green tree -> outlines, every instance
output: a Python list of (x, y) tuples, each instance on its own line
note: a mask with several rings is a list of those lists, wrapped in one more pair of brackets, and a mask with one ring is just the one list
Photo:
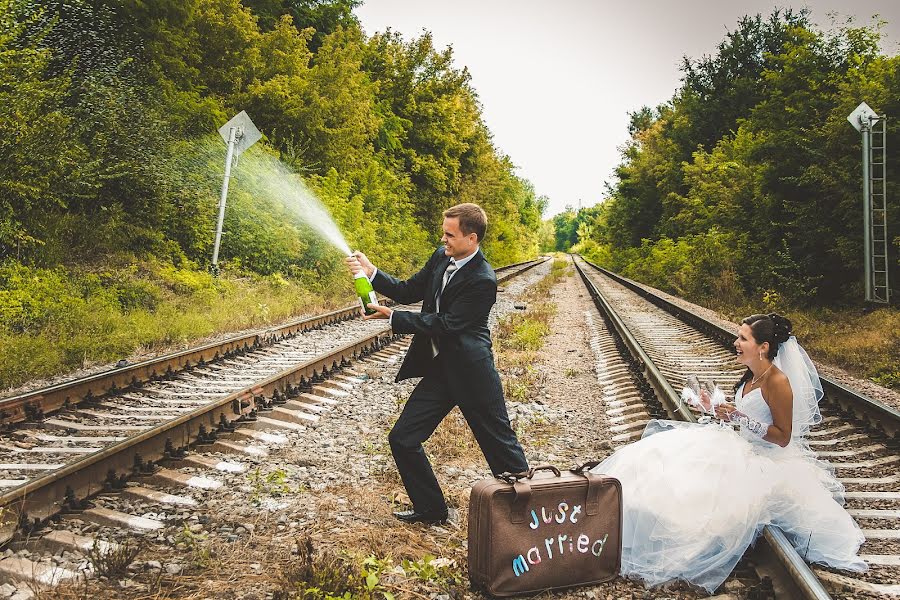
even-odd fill
[[(823, 32), (811, 27), (807, 12), (775, 11), (768, 17), (744, 17), (726, 37), (714, 55), (695, 61), (685, 58), (683, 83), (670, 102), (654, 109), (645, 107), (630, 116), (631, 142), (625, 146), (614, 187), (595, 226), (581, 229), (580, 237), (617, 256), (613, 261), (655, 280), (663, 275), (646, 261), (676, 258), (679, 252), (699, 253), (703, 244), (721, 244), (722, 238), (735, 241), (733, 280), (748, 294), (774, 288), (791, 301), (831, 303), (859, 295), (861, 251), (858, 137), (844, 119), (863, 97), (882, 112), (898, 106), (898, 58), (879, 54), (879, 26), (837, 26)], [(672, 286), (687, 290), (692, 286), (675, 280), (695, 271), (672, 266)], [(724, 263), (708, 276), (733, 271)], [(900, 166), (898, 157), (889, 156), (888, 170)], [(892, 271), (897, 272), (896, 249), (891, 250)], [(892, 215), (890, 229), (900, 225), (898, 218)], [(659, 256), (652, 251), (656, 243), (662, 244)], [(685, 255), (684, 264), (695, 264)]]
[(0, 153), (4, 157), (0, 164), (0, 259), (10, 256), (25, 260), (34, 258), (36, 251), (48, 241), (44, 228), (48, 220), (65, 209), (69, 194), (76, 192), (79, 165), (85, 158), (83, 148), (68, 134), (72, 124), (65, 110), (65, 101), (69, 88), (69, 79), (64, 76), (50, 76), (48, 71), (52, 53), (47, 49), (23, 46), (27, 28), (38, 26), (40, 14), (29, 14), (27, 2), (16, 0), (0, 0), (0, 128), (5, 133), (0, 138)]

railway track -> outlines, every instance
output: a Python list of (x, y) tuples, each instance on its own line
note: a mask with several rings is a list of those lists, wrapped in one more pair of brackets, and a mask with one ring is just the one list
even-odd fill
[[(0, 400), (0, 544), (7, 544), (6, 557), (0, 560), (0, 581), (22, 579), (48, 585), (81, 577), (79, 571), (50, 561), (32, 562), (28, 548), (52, 547), (87, 552), (99, 542), (102, 551), (115, 551), (104, 542), (63, 529), (47, 529), (56, 518), (74, 518), (94, 526), (121, 527), (149, 535), (163, 527), (163, 520), (107, 507), (111, 503), (90, 501), (102, 492), (171, 508), (193, 505), (191, 497), (157, 489), (212, 489), (223, 485), (215, 476), (185, 473), (183, 467), (204, 472), (238, 472), (245, 468), (240, 462), (208, 457), (203, 452), (260, 457), (266, 454), (265, 446), (285, 442), (278, 430), (314, 432), (321, 418), (366, 376), (350, 368), (355, 362), (397, 362), (405, 352), (406, 342), (392, 335), (384, 322), (358, 320), (359, 306), (355, 306), (84, 378)], [(497, 269), (498, 282), (506, 281), (543, 262), (536, 260)]]
[[(759, 573), (774, 580), (776, 596), (805, 598), (856, 597), (900, 597), (900, 450), (898, 443), (900, 413), (823, 377), (826, 395), (820, 406), (824, 421), (809, 434), (810, 444), (820, 458), (831, 463), (846, 489), (846, 507), (860, 525), (867, 539), (860, 552), (871, 568), (864, 574), (851, 574), (817, 566), (809, 567), (776, 528), (766, 528), (756, 550), (748, 558)], [(680, 402), (677, 393), (691, 374), (717, 382), (722, 389), (730, 389), (744, 371), (735, 361), (731, 345), (735, 334), (672, 304), (645, 288), (575, 257), (576, 266), (605, 322), (594, 327), (615, 331), (616, 341), (597, 334), (592, 342), (598, 362), (597, 369), (607, 413), (613, 425), (610, 430), (612, 444), (619, 445), (638, 439), (650, 418), (664, 418), (695, 421), (697, 416)], [(628, 365), (617, 358), (616, 345), (626, 353)]]

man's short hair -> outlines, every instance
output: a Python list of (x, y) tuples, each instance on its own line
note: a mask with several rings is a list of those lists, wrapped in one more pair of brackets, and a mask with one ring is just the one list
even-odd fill
[(458, 218), (460, 229), (464, 235), (468, 235), (472, 233), (476, 233), (478, 242), (483, 241), (487, 225), (487, 217), (485, 211), (479, 206), (473, 203), (462, 203), (454, 206), (444, 211), (443, 216), (446, 218)]

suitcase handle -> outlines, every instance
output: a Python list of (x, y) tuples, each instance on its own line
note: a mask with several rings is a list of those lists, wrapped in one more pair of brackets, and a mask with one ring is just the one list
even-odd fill
[[(531, 486), (529, 481), (537, 471), (547, 470), (552, 472), (557, 476), (561, 476), (559, 469), (549, 464), (543, 464), (532, 468), (526, 473), (516, 475), (524, 475), (524, 477), (516, 477), (506, 482), (513, 484), (513, 499), (510, 509), (510, 522), (514, 524), (524, 523), (526, 519), (526, 509), (532, 494)], [(593, 474), (588, 469), (600, 463), (596, 461), (590, 461), (580, 466), (580, 471), (573, 471), (587, 480), (587, 486), (585, 508), (586, 515), (591, 516), (598, 515), (600, 508), (600, 493), (606, 478)]]
[(549, 464), (541, 464), (531, 468), (526, 472), (517, 475), (521, 476), (514, 476), (514, 480), (508, 482), (513, 484), (514, 498), (511, 506), (510, 517), (510, 522), (514, 524), (524, 523), (526, 518), (526, 508), (531, 496), (531, 487), (527, 480), (532, 479), (535, 474), (540, 471), (552, 471), (556, 477), (560, 477), (562, 472), (556, 467)]
[[(514, 496), (510, 512), (510, 522), (515, 524), (524, 523), (526, 518), (526, 507), (531, 497), (531, 487), (528, 481), (539, 471), (552, 471), (557, 477), (561, 476), (560, 470), (555, 466), (548, 464), (540, 464), (523, 473), (511, 474), (506, 481), (513, 485)], [(572, 469), (572, 472), (585, 477), (588, 485), (586, 495), (585, 510), (586, 516), (594, 516), (600, 513), (600, 494), (604, 483), (611, 479), (591, 473), (589, 470), (602, 462), (595, 460), (586, 462)]]
[(592, 460), (584, 463), (578, 466), (572, 467), (572, 472), (580, 475), (585, 471), (587, 471), (599, 465), (603, 461), (597, 460)]
[(536, 472), (541, 471), (552, 471), (556, 477), (561, 477), (561, 472), (557, 467), (550, 464), (541, 464), (531, 468), (527, 472), (527, 479), (532, 479)]

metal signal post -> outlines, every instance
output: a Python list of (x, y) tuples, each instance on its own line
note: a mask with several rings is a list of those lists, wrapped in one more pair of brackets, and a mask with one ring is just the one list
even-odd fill
[(886, 115), (878, 115), (864, 101), (846, 118), (862, 135), (862, 179), (865, 300), (871, 303), (888, 304), (890, 300), (889, 266), (887, 232), (886, 139)]
[(218, 215), (212, 261), (210, 270), (216, 277), (219, 273), (218, 258), (222, 234), (227, 196), (232, 167), (238, 156), (259, 140), (262, 136), (245, 111), (241, 112), (220, 128), (219, 132), (227, 146), (223, 183), (218, 208)]

